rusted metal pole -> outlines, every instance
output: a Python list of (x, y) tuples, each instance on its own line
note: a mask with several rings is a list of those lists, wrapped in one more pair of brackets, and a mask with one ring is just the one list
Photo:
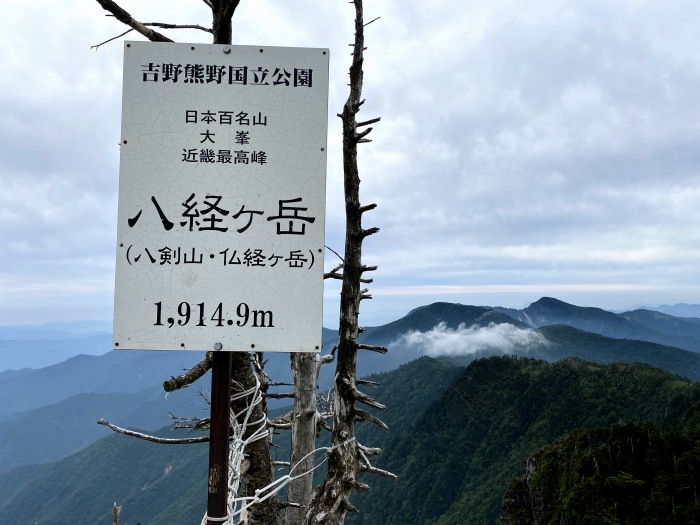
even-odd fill
[(230, 393), (232, 354), (228, 352), (222, 351), (213, 353), (212, 371), (210, 435), (209, 452), (208, 503), (207, 513), (208, 525), (221, 525), (222, 519), (227, 517), (228, 475), (228, 460), (230, 424), (229, 420), (230, 408)]

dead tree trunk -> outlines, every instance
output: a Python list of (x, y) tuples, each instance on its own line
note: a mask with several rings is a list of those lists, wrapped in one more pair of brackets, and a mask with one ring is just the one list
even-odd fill
[[(270, 437), (252, 442), (246, 446), (245, 452), (247, 468), (243, 468), (242, 477), (244, 486), (240, 496), (247, 497), (254, 497), (257, 491), (274, 481), (274, 467), (270, 452)], [(252, 506), (241, 519), (240, 523), (246, 525), (275, 525), (278, 521), (278, 499), (275, 495)], [(241, 352), (234, 352), (233, 357), (240, 356), (245, 361), (241, 363), (234, 363), (232, 370), (232, 394), (235, 395), (255, 384), (255, 380), (250, 360), (250, 354)], [(251, 420), (254, 424), (249, 423), (243, 436), (244, 441), (259, 429), (261, 425), (266, 425), (266, 414), (265, 397), (262, 402), (254, 407)], [(232, 403), (234, 413), (242, 412), (245, 407), (252, 399), (243, 398)]]
[(117, 505), (115, 501), (112, 509), (113, 519), (113, 525), (119, 525), (119, 515), (120, 517), (122, 507)]
[(362, 245), (364, 238), (377, 232), (378, 228), (363, 229), (362, 217), (365, 212), (375, 208), (374, 204), (361, 206), (359, 193), (360, 181), (357, 160), (357, 144), (370, 141), (365, 137), (372, 131), (371, 126), (358, 133), (358, 128), (377, 122), (379, 118), (357, 123), (356, 116), (364, 102), (361, 98), (363, 78), (364, 29), (362, 0), (354, 0), (355, 14), (355, 39), (353, 47), (353, 58), (350, 70), (350, 92), (342, 113), (338, 115), (343, 122), (343, 159), (346, 225), (346, 234), (339, 325), (339, 338), (336, 363), (332, 442), (333, 448), (329, 454), (327, 479), (316, 491), (306, 516), (306, 524), (326, 524), (339, 525), (343, 523), (347, 511), (357, 511), (349, 500), (351, 489), (366, 490), (368, 486), (356, 480), (358, 473), (363, 470), (387, 474), (371, 467), (366, 454), (378, 452), (361, 446), (355, 439), (355, 422), (359, 419), (371, 420), (383, 425), (379, 420), (356, 407), (356, 401), (382, 410), (384, 406), (359, 390), (356, 369), (359, 330), (358, 319), (361, 299), (371, 298), (361, 284), (372, 280), (363, 279), (363, 273), (376, 269), (362, 264)]
[(292, 415), (290, 463), (292, 477), (304, 474), (300, 477), (291, 481), (288, 490), (287, 502), (291, 505), (286, 509), (284, 525), (298, 525), (302, 523), (312, 494), (312, 490), (314, 459), (313, 451), (315, 447), (318, 414), (316, 400), (316, 391), (318, 376), (321, 364), (321, 357), (315, 353), (292, 353), (290, 357), (295, 389), (294, 405)]

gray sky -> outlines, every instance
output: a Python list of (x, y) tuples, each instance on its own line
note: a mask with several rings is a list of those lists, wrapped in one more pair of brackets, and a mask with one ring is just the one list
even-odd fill
[[(363, 118), (383, 117), (360, 154), (363, 202), (379, 204), (364, 226), (380, 226), (381, 232), (366, 242), (365, 263), (379, 266), (372, 289), (374, 300), (363, 304), (367, 325), (390, 320), (416, 306), (438, 300), (521, 307), (546, 294), (581, 305), (622, 308), (643, 304), (699, 302), (700, 210), (700, 3), (693, 1), (599, 0), (459, 1), (367, 0), (365, 20), (382, 17), (367, 28)], [(97, 2), (33, 0), (4, 11), (0, 58), (5, 73), (0, 78), (0, 219), (0, 325), (110, 317), (113, 297), (120, 126), (122, 43), (112, 42), (95, 51), (89, 48), (127, 29), (104, 13)], [(342, 197), (339, 112), (347, 95), (346, 81), (354, 11), (349, 3), (324, 0), (242, 2), (234, 18), (234, 44), (331, 48), (327, 235), (326, 244), (342, 253)], [(201, 0), (125, 2), (120, 4), (140, 20), (210, 25), (208, 9)], [(209, 43), (209, 35), (201, 32), (163, 31), (177, 41)], [(336, 318), (338, 286), (327, 285), (326, 326)], [(327, 253), (327, 266), (333, 266), (335, 256)]]

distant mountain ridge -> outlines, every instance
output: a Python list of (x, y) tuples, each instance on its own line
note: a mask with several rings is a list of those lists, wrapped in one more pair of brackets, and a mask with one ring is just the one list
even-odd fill
[(661, 305), (653, 307), (645, 307), (648, 309), (657, 311), (678, 317), (691, 318), (700, 318), (700, 304), (679, 303), (672, 305)]
[(0, 340), (50, 340), (75, 338), (83, 336), (102, 334), (111, 334), (112, 330), (112, 325), (111, 321), (85, 320), (84, 321), (62, 322), (39, 324), (11, 325), (0, 325)]
[[(643, 340), (700, 352), (700, 305), (681, 304), (640, 309), (617, 314), (598, 308), (576, 306), (551, 298), (544, 297), (522, 310), (501, 307), (473, 306), (442, 302), (415, 308), (402, 318), (381, 326), (367, 327), (365, 333), (360, 335), (361, 342), (383, 346), (389, 344), (408, 330), (427, 331), (443, 321), (449, 329), (462, 323), (466, 325), (486, 326), (490, 323), (509, 322), (521, 328), (561, 323), (610, 337)], [(111, 323), (104, 321), (81, 321), (69, 323), (55, 323), (40, 325), (0, 326), (0, 375), (4, 370), (37, 369), (59, 363), (75, 355), (102, 355), (112, 350)], [(363, 373), (390, 370), (419, 355), (365, 356), (366, 366)], [(324, 328), (322, 338), (325, 351), (329, 351), (337, 339), (337, 331)], [(679, 317), (681, 313), (699, 317)]]
[(203, 353), (196, 352), (140, 351), (113, 351), (100, 356), (78, 355), (58, 364), (37, 370), (11, 371), (0, 373), (0, 399), (4, 400), (0, 407), (0, 416), (23, 411), (52, 404), (81, 393), (134, 393), (160, 384), (171, 375), (176, 375), (193, 366), (203, 358)]
[(8, 370), (20, 370), (25, 368), (38, 369), (57, 364), (77, 355), (103, 355), (112, 350), (112, 337), (110, 333), (86, 334), (66, 334), (66, 338), (58, 338), (58, 334), (52, 333), (57, 339), (28, 339), (31, 334), (27, 333), (25, 339), (0, 339), (0, 374)]
[(605, 336), (621, 339), (631, 339), (656, 343), (676, 347), (700, 353), (700, 323), (693, 319), (678, 318), (671, 315), (644, 309), (617, 314), (598, 308), (577, 306), (549, 297), (543, 297), (526, 308), (521, 310), (497, 307), (492, 308), (509, 316), (520, 323), (534, 328), (554, 324), (565, 324), (583, 330)]

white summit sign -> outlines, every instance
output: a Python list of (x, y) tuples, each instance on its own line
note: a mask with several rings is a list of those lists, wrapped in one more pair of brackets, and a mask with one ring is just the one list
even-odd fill
[(321, 347), (328, 89), (328, 49), (316, 49), (136, 42), (125, 42), (113, 346), (122, 349), (156, 349), (250, 351), (318, 351)]

